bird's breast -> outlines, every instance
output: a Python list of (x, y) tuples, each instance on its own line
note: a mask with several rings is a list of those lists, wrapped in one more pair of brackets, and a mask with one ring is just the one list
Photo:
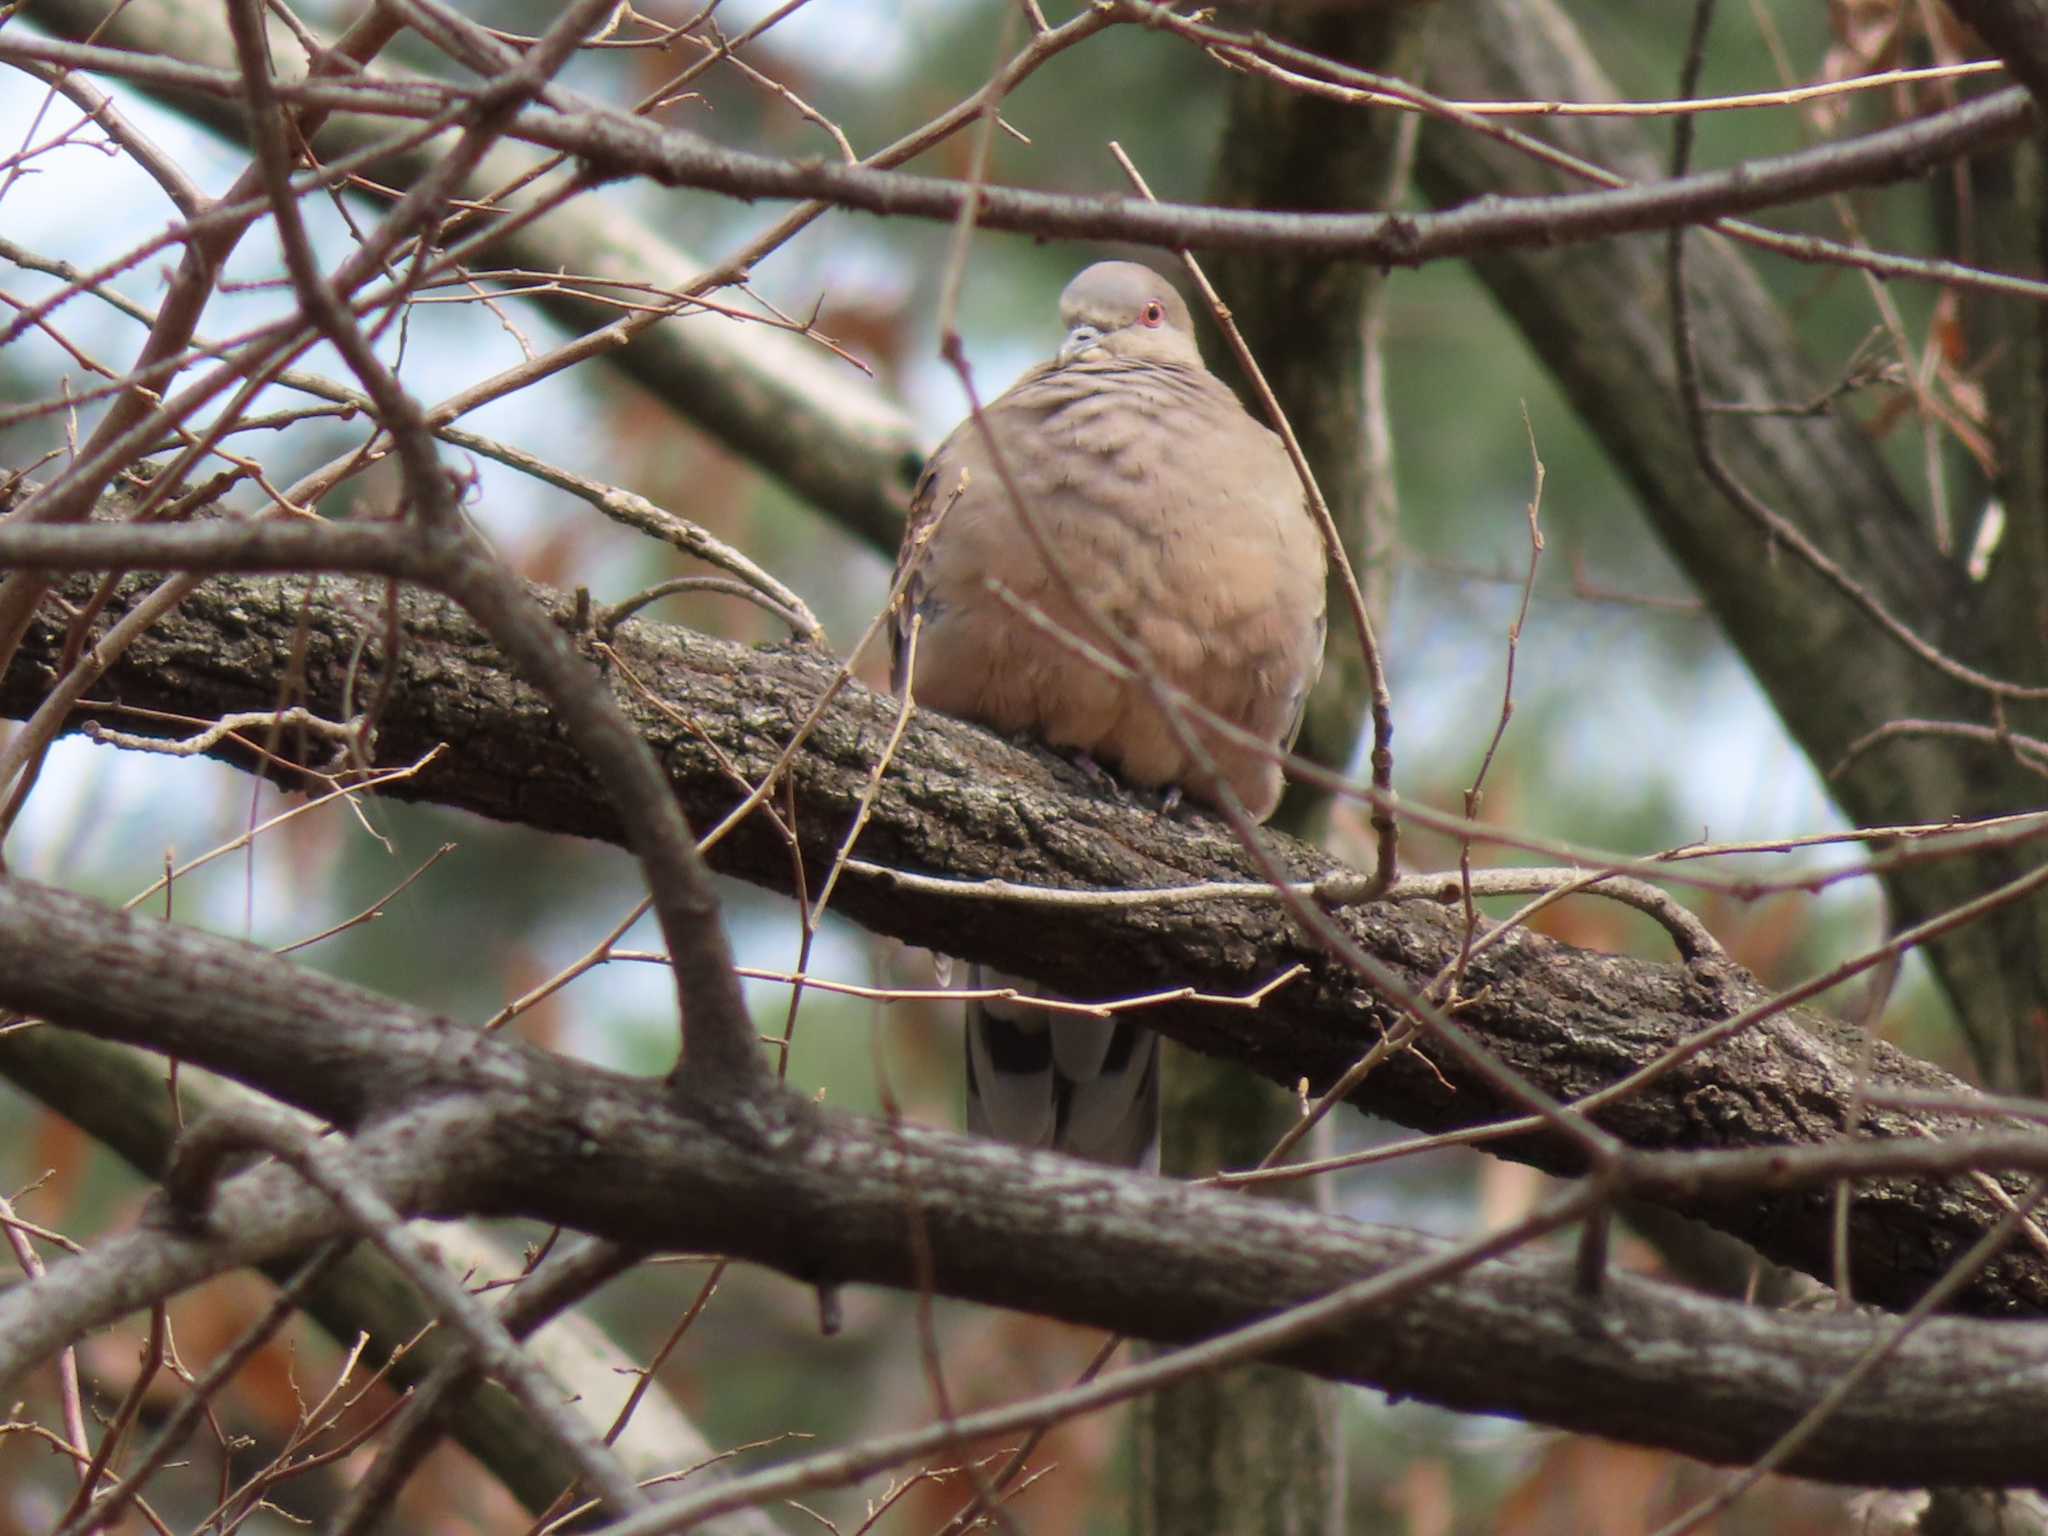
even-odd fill
[[(1202, 799), (1215, 790), (1144, 682), (1116, 676), (1087, 651), (1128, 658), (1230, 722), (1276, 744), (1285, 737), (1303, 677), (1313, 667), (1323, 596), (1321, 548), (1278, 440), (1249, 422), (1221, 385), (1150, 370), (1142, 378), (1077, 380), (1067, 368), (1012, 392), (986, 414), (1009, 480), (1030, 512), (1026, 523), (992, 464), (976, 461), (930, 552), (926, 586), (934, 598), (916, 669), (917, 696), (927, 705), (1087, 751), (1137, 783), (1184, 785)], [(1215, 743), (1220, 775), (1258, 815), (1278, 797), (1278, 768)], [(1228, 433), (1203, 430), (1219, 417), (1232, 425)]]

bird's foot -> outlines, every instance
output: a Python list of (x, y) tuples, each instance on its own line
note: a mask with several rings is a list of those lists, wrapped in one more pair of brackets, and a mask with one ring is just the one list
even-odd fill
[(1131, 793), (1131, 789), (1086, 751), (1076, 750), (1067, 754), (1071, 762), (1084, 776), (1096, 791), (1119, 798), (1128, 798)]
[(1151, 810), (1157, 818), (1169, 817), (1182, 805), (1184, 796), (1179, 785), (1169, 785), (1160, 790), (1137, 787), (1127, 783), (1085, 751), (1072, 749), (1064, 754), (1097, 791), (1128, 805)]

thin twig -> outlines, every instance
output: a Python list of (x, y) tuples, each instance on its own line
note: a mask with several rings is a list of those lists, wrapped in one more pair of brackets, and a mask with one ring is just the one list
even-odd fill
[(242, 1370), (271, 1337), (297, 1314), (305, 1293), (350, 1245), (339, 1240), (322, 1245), (278, 1290), (267, 1309), (195, 1378), (189, 1376), (187, 1391), (134, 1465), (121, 1481), (83, 1507), (70, 1510), (54, 1536), (90, 1536), (112, 1524), (184, 1442), (201, 1417), (209, 1413), (213, 1397)]
[(649, 1506), (644, 1494), (566, 1402), (560, 1387), (522, 1350), (500, 1320), (481, 1306), (447, 1270), (364, 1175), (352, 1149), (343, 1141), (318, 1139), (281, 1111), (267, 1105), (245, 1104), (217, 1110), (188, 1130), (176, 1148), (163, 1185), (174, 1207), (203, 1223), (222, 1162), (238, 1150), (260, 1149), (279, 1159), (335, 1206), (356, 1234), (374, 1244), (429, 1301), (446, 1324), (461, 1336), (474, 1356), (573, 1459), (581, 1473), (620, 1516)]
[[(81, 1468), (80, 1497), (88, 1497), (104, 1464), (102, 1458), (94, 1455), (86, 1423), (75, 1348), (67, 1346), (58, 1354), (57, 1369), (60, 1405), (67, 1439), (87, 1464)], [(23, 1273), (32, 1281), (42, 1279), (47, 1271), (29, 1237), (15, 1217), (12, 1202), (0, 1196), (0, 1227)]]
[[(1533, 488), (1526, 508), (1530, 545), (1517, 613), (1507, 632), (1501, 707), (1492, 734), (1470, 787), (1464, 793), (1464, 815), (1469, 822), (1479, 821), (1485, 780), (1510, 723), (1514, 709), (1513, 688), (1520, 637), (1527, 619), (1544, 543), (1539, 520), (1545, 469), (1539, 453), (1525, 401), (1522, 412), (1532, 460)], [(1478, 923), (1471, 882), (1471, 838), (1459, 838), (1459, 870), (1462, 884), (1465, 922), (1458, 960), (1452, 973), (1449, 996), (1455, 997), (1461, 989)]]

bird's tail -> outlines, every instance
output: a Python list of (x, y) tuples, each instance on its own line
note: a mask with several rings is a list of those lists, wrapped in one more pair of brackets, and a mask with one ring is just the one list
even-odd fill
[[(967, 1126), (971, 1132), (1102, 1162), (1158, 1171), (1161, 1099), (1159, 1036), (1121, 1016), (1102, 1018), (1048, 1010), (1022, 1000), (966, 1003)], [(1044, 996), (1035, 985), (970, 966), (966, 985), (975, 990), (1008, 987), (1029, 995)]]

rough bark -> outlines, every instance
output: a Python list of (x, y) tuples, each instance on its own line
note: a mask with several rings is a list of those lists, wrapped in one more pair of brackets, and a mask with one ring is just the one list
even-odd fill
[[(1264, 900), (1094, 909), (1035, 906), (1024, 923), (1011, 902), (906, 888), (882, 875), (848, 871), (833, 906), (868, 927), (1090, 998), (1190, 985), (1216, 996), (1251, 991), (1296, 964), (1308, 969), (1256, 1010), (1191, 1002), (1151, 1009), (1147, 1020), (1177, 1041), (1285, 1084), (1333, 1082), (1393, 1021), (1389, 1007)], [(917, 717), (906, 733), (856, 853), (884, 867), (1053, 887), (1118, 890), (1255, 876), (1249, 857), (1217, 822), (1104, 796), (1063, 759), (942, 717)], [(402, 598), (405, 640), (382, 721), (379, 761), (409, 763), (439, 744), (451, 750), (394, 791), (545, 830), (617, 840), (616, 820), (536, 695), (506, 672), (482, 634), (447, 603), (409, 592)], [(1458, 1020), (1507, 1065), (1560, 1100), (1590, 1093), (1767, 995), (1751, 976), (1715, 957), (1684, 966), (1589, 952), (1523, 932), (1474, 959)], [(276, 705), (287, 657), (302, 655), (303, 703), (331, 716), (381, 677), (382, 584), (219, 577), (127, 653), (96, 697), (199, 717)], [(1599, 1113), (1600, 1123), (1637, 1148), (1679, 1150), (1825, 1144), (1840, 1136), (1865, 1058), (1878, 1083), (1961, 1092), (1952, 1076), (1803, 1008), (1772, 1017)], [(666, 766), (694, 826), (710, 826), (739, 800), (730, 772), (762, 776), (836, 673), (832, 660), (804, 646), (747, 649), (667, 626), (629, 622), (614, 639), (618, 659), (661, 703), (616, 680), (621, 702)], [(1860, 1185), (1854, 1220), (1857, 1296), (1889, 1305), (1908, 1304), (1999, 1214), (1994, 1202), (1968, 1181), (1880, 1179)], [(791, 763), (800, 839), (813, 891), (843, 839), (896, 705), (850, 683)], [(1427, 1040), (1368, 1077), (1352, 1103), (1414, 1128), (1438, 1132), (1495, 1122), (1513, 1111), (1450, 1051)], [(1667, 1201), (1810, 1273), (1826, 1274), (1826, 1192), (1669, 1192)], [(1458, 955), (1460, 926), (1451, 911), (1405, 902), (1346, 911), (1338, 918), (1366, 951), (1417, 990)], [(2048, 1262), (2010, 1251), (1964, 1292), (1959, 1306), (1984, 1313), (2033, 1313), (2048, 1304)], [(722, 871), (786, 892), (793, 881), (788, 848), (758, 814), (718, 845), (711, 858)], [(0, 688), (0, 712), (18, 714), (41, 696), (60, 637), (42, 625)], [(1576, 1173), (1582, 1160), (1568, 1143), (1545, 1131), (1492, 1143), (1492, 1150), (1555, 1172)], [(276, 1066), (329, 1115), (349, 1119), (367, 1106), (330, 1101), (317, 1051)], [(1338, 867), (1321, 853), (1271, 833), (1281, 863), (1309, 879)], [(1866, 1113), (1865, 1135), (1913, 1136), (1914, 1117)], [(26, 977), (0, 970), (0, 1002), (34, 1009)], [(140, 588), (131, 582), (108, 607), (117, 616)], [(573, 623), (573, 603), (553, 597), (559, 622)], [(95, 716), (133, 730), (135, 719), (100, 710)]]
[[(1445, 1250), (1440, 1240), (929, 1130), (829, 1116), (798, 1099), (762, 1107), (765, 1138), (693, 1114), (664, 1089), (431, 1016), (298, 968), (264, 951), (22, 881), (0, 879), (0, 968), (9, 1000), (64, 1026), (178, 1055), (331, 1120), (350, 1135), (355, 1164), (406, 1214), (523, 1214), (647, 1247), (731, 1253), (817, 1284), (917, 1285), (922, 1254), (940, 1293), (1035, 1310), (1157, 1341), (1192, 1341)], [(1577, 1290), (1569, 1257), (1493, 1261), (1340, 1323), (1278, 1354), (1284, 1364), (1474, 1411), (1502, 1412), (1730, 1462), (1756, 1457), (1887, 1330), (1883, 1316), (1773, 1313), (1615, 1274), (1593, 1301)], [(2048, 1409), (2048, 1330), (2026, 1325), (1937, 1317), (1916, 1330), (1790, 1461), (1789, 1470), (1867, 1484), (2020, 1483), (2038, 1477), (2038, 1421)], [(332, 1209), (278, 1165), (263, 1165), (218, 1187), (203, 1222), (155, 1219), (0, 1295), (0, 1386), (87, 1329), (226, 1268), (292, 1253), (341, 1227)], [(915, 1206), (923, 1244), (906, 1228), (906, 1200)], [(0, 1035), (0, 1062), (18, 1037)]]

